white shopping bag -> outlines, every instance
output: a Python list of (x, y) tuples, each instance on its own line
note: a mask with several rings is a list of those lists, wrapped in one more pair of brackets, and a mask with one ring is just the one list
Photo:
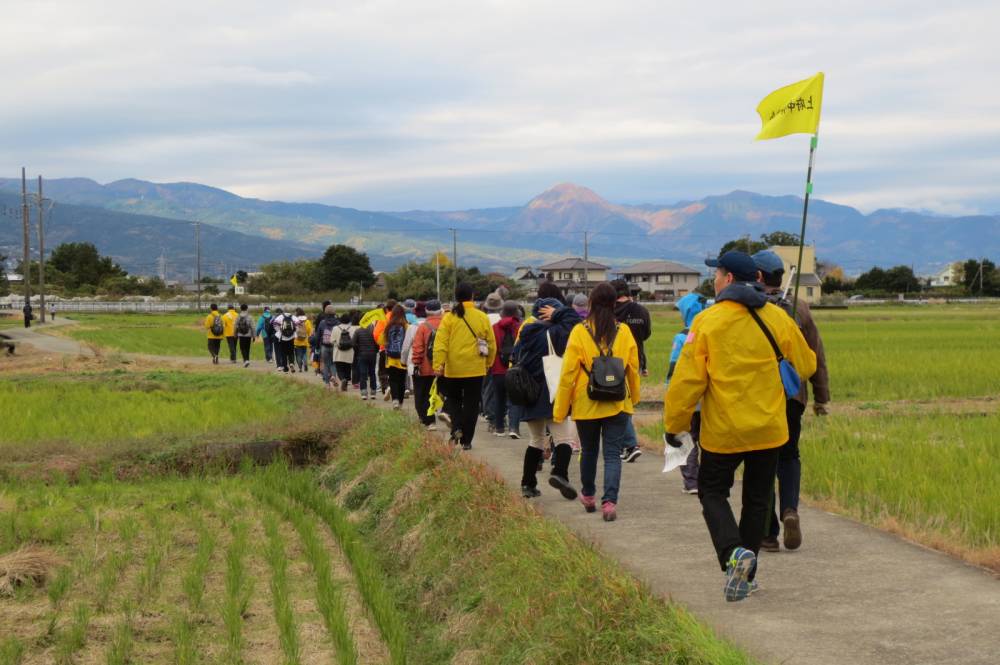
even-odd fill
[(554, 347), (552, 343), (549, 331), (545, 331), (548, 345), (548, 354), (542, 357), (543, 370), (549, 394), (550, 403), (554, 402), (554, 398), (559, 385), (563, 359), (555, 353)]
[(675, 448), (665, 444), (665, 464), (662, 472), (667, 473), (681, 466), (686, 464), (687, 458), (690, 453), (694, 448), (694, 442), (689, 432), (683, 432), (676, 435), (682, 442), (681, 448)]

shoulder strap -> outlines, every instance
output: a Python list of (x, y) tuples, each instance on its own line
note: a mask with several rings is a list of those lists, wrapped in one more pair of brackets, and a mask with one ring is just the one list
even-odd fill
[(599, 355), (610, 357), (613, 355), (613, 346), (617, 336), (620, 325), (616, 323), (615, 330), (608, 345), (608, 352), (605, 354), (602, 350), (600, 344), (591, 328), (585, 322), (584, 328), (588, 331), (598, 350)]
[(546, 334), (548, 349), (548, 355), (556, 355), (555, 349), (551, 339), (550, 332), (547, 328), (546, 330)]
[(755, 309), (748, 306), (747, 308), (750, 314), (766, 336), (779, 362), (783, 360), (784, 357), (770, 331), (761, 319)]
[(463, 316), (464, 317), (459, 317), (465, 324), (470, 331), (471, 334), (473, 335), (474, 339), (478, 340), (480, 339), (471, 326), (468, 322), (466, 318)]

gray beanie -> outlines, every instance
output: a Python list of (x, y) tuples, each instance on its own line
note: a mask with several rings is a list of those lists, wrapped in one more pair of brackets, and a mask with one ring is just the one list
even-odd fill
[(588, 299), (586, 295), (582, 294), (575, 294), (572, 304), (573, 308), (586, 309), (588, 305)]

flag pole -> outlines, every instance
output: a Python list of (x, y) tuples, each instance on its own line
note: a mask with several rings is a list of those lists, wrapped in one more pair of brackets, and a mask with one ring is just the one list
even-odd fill
[(809, 202), (813, 187), (812, 182), (812, 174), (814, 166), (814, 159), (818, 141), (818, 130), (811, 136), (807, 179), (802, 220), (800, 232), (800, 241), (796, 268), (795, 273), (795, 280), (792, 315), (795, 316), (797, 307), (804, 248), (807, 217)]

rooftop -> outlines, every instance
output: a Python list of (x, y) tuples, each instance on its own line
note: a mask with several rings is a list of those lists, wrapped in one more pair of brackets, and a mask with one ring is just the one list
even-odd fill
[(641, 262), (620, 270), (622, 274), (693, 274), (700, 275), (700, 271), (681, 264), (670, 261), (662, 260), (650, 260)]
[(539, 270), (547, 271), (560, 270), (582, 270), (586, 268), (588, 270), (608, 270), (609, 266), (604, 265), (590, 261), (585, 261), (581, 258), (577, 257), (563, 259), (546, 265), (539, 266)]

